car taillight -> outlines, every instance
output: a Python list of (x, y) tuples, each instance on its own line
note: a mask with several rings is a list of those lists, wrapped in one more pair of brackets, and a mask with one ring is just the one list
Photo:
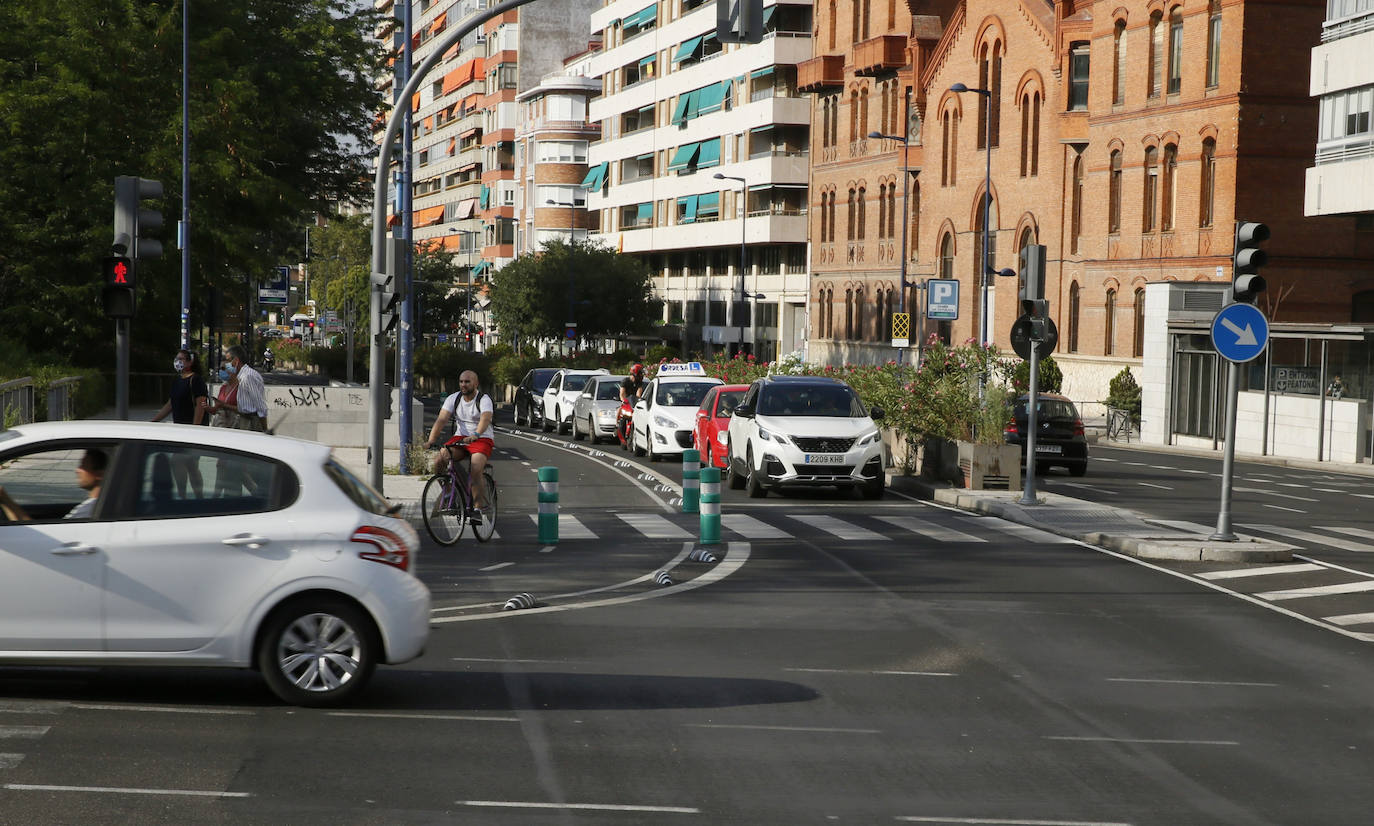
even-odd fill
[(1004, 433), (1007, 435), (1019, 435), (1019, 429), (1017, 423), (1013, 419), (1006, 427)]
[(359, 556), (364, 559), (390, 565), (404, 571), (409, 569), (411, 552), (403, 539), (392, 532), (376, 526), (364, 525), (356, 530), (349, 540), (374, 547), (376, 550), (360, 551)]
[(1075, 419), (1073, 434), (1076, 436), (1081, 436), (1085, 435), (1084, 425), (1081, 419)]

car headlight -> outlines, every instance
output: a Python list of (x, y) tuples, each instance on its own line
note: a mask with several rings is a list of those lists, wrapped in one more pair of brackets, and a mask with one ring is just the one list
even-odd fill
[(862, 446), (878, 440), (880, 437), (880, 431), (875, 431), (864, 436), (857, 441), (856, 446)]
[(605, 419), (614, 419), (617, 411), (608, 409), (602, 409), (597, 411), (598, 418)]
[(653, 416), (653, 422), (656, 426), (664, 428), (677, 428), (677, 422), (664, 416), (658, 415)]
[(766, 441), (775, 441), (781, 444), (787, 444), (788, 442), (786, 437), (779, 433), (773, 433), (761, 427), (758, 430), (760, 438)]
[(717, 432), (717, 441), (723, 445), (727, 443), (728, 437), (728, 432), (723, 430)]

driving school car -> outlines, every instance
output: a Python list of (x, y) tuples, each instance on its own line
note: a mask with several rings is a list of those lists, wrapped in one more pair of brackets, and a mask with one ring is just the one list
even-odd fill
[(636, 404), (632, 419), (631, 446), (637, 456), (649, 455), (650, 461), (655, 461), (664, 455), (679, 454), (693, 446), (696, 414), (705, 395), (711, 388), (723, 384), (719, 379), (708, 377), (699, 362), (661, 364), (657, 374), (645, 388), (640, 401)]

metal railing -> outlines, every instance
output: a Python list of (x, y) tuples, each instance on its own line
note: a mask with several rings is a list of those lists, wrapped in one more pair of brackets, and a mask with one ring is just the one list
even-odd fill
[(47, 391), (47, 421), (68, 421), (76, 418), (76, 391), (81, 379), (78, 375), (55, 380), (49, 384)]
[(34, 420), (34, 394), (33, 379), (29, 376), (0, 383), (0, 431), (14, 425), (30, 423)]
[(1107, 427), (1106, 438), (1113, 440), (1125, 441), (1129, 444), (1134, 434), (1138, 439), (1138, 426), (1134, 416), (1130, 411), (1118, 408), (1108, 407), (1107, 416)]

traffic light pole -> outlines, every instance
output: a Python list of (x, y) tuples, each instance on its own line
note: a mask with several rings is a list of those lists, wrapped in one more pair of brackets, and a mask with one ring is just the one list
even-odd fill
[(1237, 538), (1232, 529), (1231, 515), (1232, 485), (1233, 478), (1239, 375), (1239, 365), (1235, 362), (1228, 362), (1226, 397), (1227, 407), (1220, 505), (1216, 530), (1208, 539), (1219, 541), (1236, 541)]
[(114, 320), (116, 325), (116, 416), (118, 420), (125, 421), (129, 420), (129, 363), (130, 341), (130, 322), (128, 318), (119, 318)]

